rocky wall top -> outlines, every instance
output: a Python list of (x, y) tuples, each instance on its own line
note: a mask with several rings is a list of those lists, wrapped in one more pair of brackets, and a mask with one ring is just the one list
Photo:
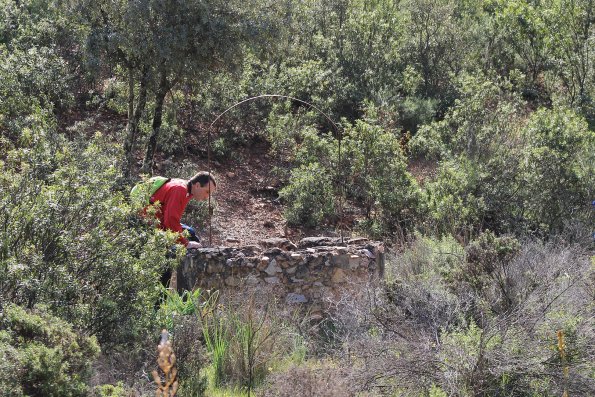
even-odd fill
[(286, 239), (276, 238), (262, 240), (259, 246), (201, 248), (190, 250), (177, 272), (177, 286), (179, 290), (201, 288), (224, 290), (242, 288), (269, 288), (290, 303), (302, 303), (319, 301), (336, 296), (338, 289), (346, 289), (351, 285), (368, 282), (382, 276), (384, 265), (384, 248), (382, 244), (364, 239), (352, 239), (342, 242), (341, 239), (329, 237), (309, 237), (300, 241), (297, 245)]

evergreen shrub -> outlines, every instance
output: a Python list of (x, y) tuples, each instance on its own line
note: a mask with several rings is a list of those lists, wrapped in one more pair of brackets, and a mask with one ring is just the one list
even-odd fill
[(0, 379), (0, 389), (12, 396), (49, 397), (67, 397), (86, 396), (88, 391), (87, 383), (91, 375), (91, 365), (99, 353), (99, 348), (95, 338), (77, 333), (70, 324), (49, 314), (46, 310), (41, 308), (31, 311), (10, 303), (0, 314), (0, 365), (3, 375)]

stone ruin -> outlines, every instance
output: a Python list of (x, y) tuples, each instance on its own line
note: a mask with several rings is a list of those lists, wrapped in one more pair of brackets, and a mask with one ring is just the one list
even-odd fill
[(255, 290), (269, 290), (287, 303), (310, 303), (314, 304), (339, 299), (342, 292), (353, 289), (355, 285), (367, 284), (382, 277), (384, 269), (384, 246), (380, 243), (361, 238), (342, 241), (338, 238), (324, 237), (310, 237), (302, 239), (297, 245), (284, 238), (273, 238), (260, 241), (260, 246), (224, 247), (201, 248), (189, 250), (183, 262), (177, 270), (177, 290), (192, 290), (196, 288), (217, 289), (224, 293), (228, 290), (237, 290), (243, 288)]

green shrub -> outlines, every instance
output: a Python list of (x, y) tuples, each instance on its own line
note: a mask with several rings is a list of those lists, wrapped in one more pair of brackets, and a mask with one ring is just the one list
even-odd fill
[(3, 330), (0, 339), (0, 360), (2, 368), (7, 370), (0, 381), (0, 386), (4, 392), (9, 391), (11, 396), (37, 396), (41, 397), (86, 396), (88, 391), (87, 383), (91, 375), (91, 365), (100, 350), (94, 337), (83, 336), (74, 331), (71, 324), (50, 315), (44, 310), (28, 311), (14, 304), (8, 304), (0, 315), (0, 324)]
[(115, 385), (107, 384), (96, 386), (93, 390), (92, 397), (127, 397), (129, 394), (121, 383)]
[(423, 126), (413, 138), (411, 142), (411, 150), (416, 155), (439, 159), (448, 159), (463, 153), (472, 159), (488, 158), (504, 147), (510, 147), (516, 140), (519, 134), (520, 121), (523, 115), (521, 97), (511, 90), (511, 84), (507, 81), (491, 81), (484, 76), (474, 77), (465, 74), (458, 81), (458, 98), (442, 119)]
[[(317, 138), (323, 141), (323, 138), (318, 136), (318, 131), (313, 127), (316, 120), (316, 115), (312, 110), (304, 111), (300, 108), (294, 113), (291, 112), (291, 102), (288, 101), (281, 104), (274, 105), (267, 121), (266, 132), (267, 139), (271, 144), (271, 151), (276, 154), (276, 157), (282, 161), (286, 161), (290, 162), (294, 165), (308, 164), (313, 156), (315, 160), (316, 153), (310, 154), (310, 150)], [(312, 156), (304, 159), (304, 155)]]
[(347, 176), (343, 172), (340, 179), (348, 181), (344, 189), (346, 195), (364, 207), (366, 218), (371, 221), (370, 229), (380, 231), (380, 234), (387, 234), (399, 230), (411, 230), (419, 210), (419, 187), (407, 170), (407, 164), (398, 138), (392, 133), (377, 125), (375, 121), (376, 115), (374, 110), (368, 110), (371, 120), (357, 120), (354, 125), (348, 126), (345, 131), (344, 145)]
[(440, 233), (451, 233), (469, 238), (481, 230), (490, 229), (498, 233), (516, 233), (537, 232), (543, 235), (562, 230), (566, 224), (587, 219), (589, 197), (593, 196), (595, 137), (585, 121), (572, 110), (560, 108), (538, 110), (525, 121), (518, 99), (506, 89), (506, 85), (468, 78), (464, 80), (461, 88), (463, 96), (446, 115), (444, 120), (423, 127), (413, 139), (411, 146), (415, 153), (440, 159), (437, 176), (424, 186), (432, 229)]
[(590, 210), (588, 204), (595, 196), (595, 132), (590, 130), (585, 120), (570, 109), (540, 109), (532, 115), (523, 131), (527, 144), (522, 171), (524, 186), (523, 193), (525, 200), (525, 217), (534, 230), (549, 233), (562, 230), (565, 223), (573, 219), (588, 219)]
[(286, 204), (285, 212), (285, 216), (289, 224), (311, 227), (323, 224), (327, 220), (333, 216), (335, 207), (334, 204), (334, 190), (332, 184), (332, 176), (331, 172), (323, 167), (318, 163), (310, 163), (310, 164), (302, 166), (291, 171), (290, 183), (279, 192), (279, 194)]
[(184, 148), (185, 130), (178, 125), (176, 103), (166, 105), (159, 133), (158, 142), (158, 146), (163, 152), (166, 155), (178, 154), (184, 151), (185, 147)]
[[(436, 276), (446, 277), (465, 260), (465, 255), (464, 247), (449, 234), (440, 238), (425, 236), (416, 232), (413, 242), (405, 249), (401, 252), (395, 255), (394, 260), (389, 260), (389, 265), (386, 269), (386, 278), (389, 283), (406, 280), (423, 279), (429, 279)], [(398, 262), (398, 269), (391, 265)]]
[(465, 261), (460, 263), (447, 275), (451, 286), (456, 289), (463, 290), (469, 287), (479, 296), (483, 297), (487, 301), (494, 301), (493, 297), (498, 295), (501, 307), (507, 309), (513, 304), (514, 297), (510, 295), (509, 285), (515, 282), (508, 277), (513, 260), (520, 250), (520, 244), (515, 238), (506, 236), (498, 237), (488, 230), (471, 242), (465, 249)]
[(459, 158), (441, 163), (436, 178), (425, 186), (426, 198), (429, 216), (426, 221), (430, 230), (439, 234), (451, 234), (468, 238), (473, 235), (477, 229), (481, 229), (484, 215), (488, 210), (488, 205), (480, 191), (483, 185), (482, 174), (477, 165), (463, 156)]
[(9, 152), (6, 162), (2, 163), (2, 175), (0, 179), (0, 224), (4, 225), (0, 230), (0, 295), (2, 300), (14, 302), (31, 308), (46, 303), (50, 311), (89, 333), (96, 335), (103, 345), (128, 344), (150, 331), (150, 326), (153, 316), (153, 305), (159, 293), (157, 287), (160, 274), (175, 263), (175, 259), (165, 259), (166, 248), (173, 243), (174, 236), (155, 231), (137, 220), (135, 210), (126, 203), (129, 188), (120, 182), (119, 166), (120, 150), (99, 135), (89, 141), (81, 140), (70, 142), (40, 125), (37, 130), (31, 130), (31, 146)]

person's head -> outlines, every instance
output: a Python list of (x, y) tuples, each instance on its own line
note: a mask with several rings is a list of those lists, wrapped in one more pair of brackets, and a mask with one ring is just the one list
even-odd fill
[(209, 196), (209, 193), (212, 194), (216, 191), (216, 182), (212, 175), (205, 171), (201, 171), (191, 178), (188, 182), (188, 190), (192, 195), (194, 199), (199, 200), (207, 200)]

